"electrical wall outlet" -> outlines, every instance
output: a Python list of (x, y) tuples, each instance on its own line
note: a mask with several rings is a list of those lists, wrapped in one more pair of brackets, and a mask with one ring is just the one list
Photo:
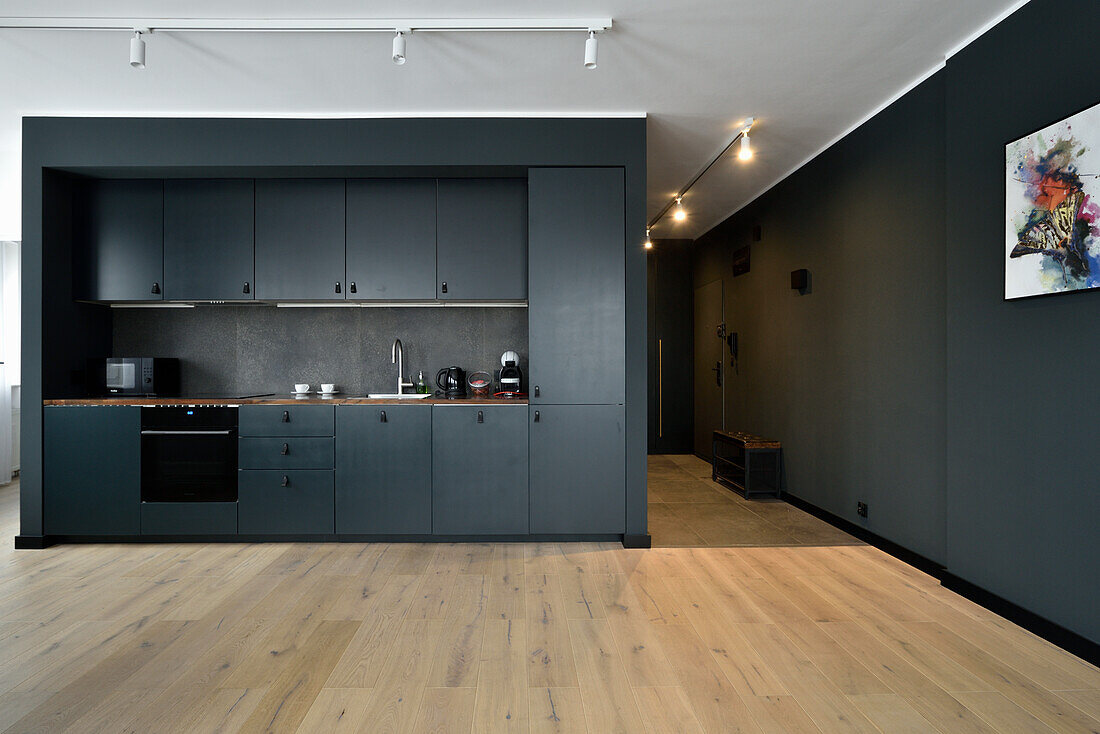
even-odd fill
[(867, 518), (868, 516), (868, 504), (862, 501), (857, 501), (857, 513), (860, 517)]

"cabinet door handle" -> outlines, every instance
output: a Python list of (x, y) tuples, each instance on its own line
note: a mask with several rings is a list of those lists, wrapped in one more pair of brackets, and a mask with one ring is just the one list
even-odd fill
[(289, 411), (285, 409), (282, 413), (281, 422), (287, 423), (290, 422), (290, 418)]
[(288, 476), (284, 475), (283, 476), (281, 482), (281, 487), (288, 487), (289, 485), (289, 480)]
[(289, 445), (286, 443), (284, 443), (281, 448), (280, 453), (282, 455), (287, 455), (289, 452)]
[(334, 292), (339, 295), (342, 291), (341, 290), (341, 286), (340, 282), (336, 282), (335, 284), (335, 288)]
[(380, 422), (382, 423), (386, 423), (387, 421), (387, 417), (386, 412), (387, 411), (384, 410), (380, 411)]
[(158, 282), (154, 282), (151, 289), (151, 294), (160, 294), (161, 290), (160, 286)]
[(540, 397), (540, 388), (537, 384), (535, 387), (534, 385), (534, 397)]
[(483, 411), (479, 410), (477, 414), (477, 423), (481, 424), (482, 423), (484, 422), (484, 418)]
[(245, 294), (250, 294), (250, 285), (248, 281), (243, 284), (243, 288), (242, 293)]
[(349, 285), (350, 293), (354, 293), (353, 294), (357, 293), (357, 286), (355, 281), (351, 281)]
[(534, 413), (534, 422), (540, 422), (540, 412), (536, 410)]
[(441, 292), (443, 293), (447, 293), (448, 291), (448, 286), (446, 281), (442, 281), (441, 286)]

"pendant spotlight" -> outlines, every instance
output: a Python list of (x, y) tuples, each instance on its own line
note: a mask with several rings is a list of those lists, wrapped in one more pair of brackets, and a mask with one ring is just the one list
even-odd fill
[(686, 221), (687, 215), (682, 203), (682, 199), (697, 182), (740, 141), (740, 145), (737, 157), (742, 161), (749, 161), (753, 156), (749, 134), (755, 122), (754, 117), (748, 117), (739, 124), (736, 135), (722, 150), (718, 155), (714, 158), (701, 170), (669, 202), (665, 204), (649, 222), (647, 226), (647, 236), (644, 244), (646, 249), (651, 249), (653, 245), (650, 236), (650, 230), (660, 222), (671, 211), (673, 220), (679, 223)]
[(406, 49), (405, 32), (411, 32), (411, 29), (395, 29), (395, 35), (392, 46), (392, 62), (397, 65), (402, 65), (406, 63)]
[(130, 41), (130, 58), (129, 63), (132, 68), (141, 69), (145, 69), (146, 51), (146, 44), (142, 37), (143, 29), (134, 29), (134, 34)]
[(589, 34), (585, 44), (584, 67), (589, 70), (597, 68), (598, 52), (598, 41), (595, 30), (589, 30)]
[(753, 156), (749, 135), (754, 119), (750, 117), (745, 122), (740, 133), (740, 148), (738, 158), (743, 161), (749, 161)]

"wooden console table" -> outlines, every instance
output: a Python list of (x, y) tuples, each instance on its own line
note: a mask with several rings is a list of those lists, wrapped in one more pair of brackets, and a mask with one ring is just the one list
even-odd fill
[[(781, 497), (781, 442), (742, 432), (714, 431), (712, 443), (712, 479), (740, 492), (748, 499), (759, 497)], [(771, 460), (765, 466), (765, 457)]]

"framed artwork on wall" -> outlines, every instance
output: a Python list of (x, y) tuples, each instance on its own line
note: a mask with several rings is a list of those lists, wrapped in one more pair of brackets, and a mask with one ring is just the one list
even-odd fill
[(1006, 144), (1006, 224), (1004, 296), (1006, 300), (1100, 288), (1100, 103)]

